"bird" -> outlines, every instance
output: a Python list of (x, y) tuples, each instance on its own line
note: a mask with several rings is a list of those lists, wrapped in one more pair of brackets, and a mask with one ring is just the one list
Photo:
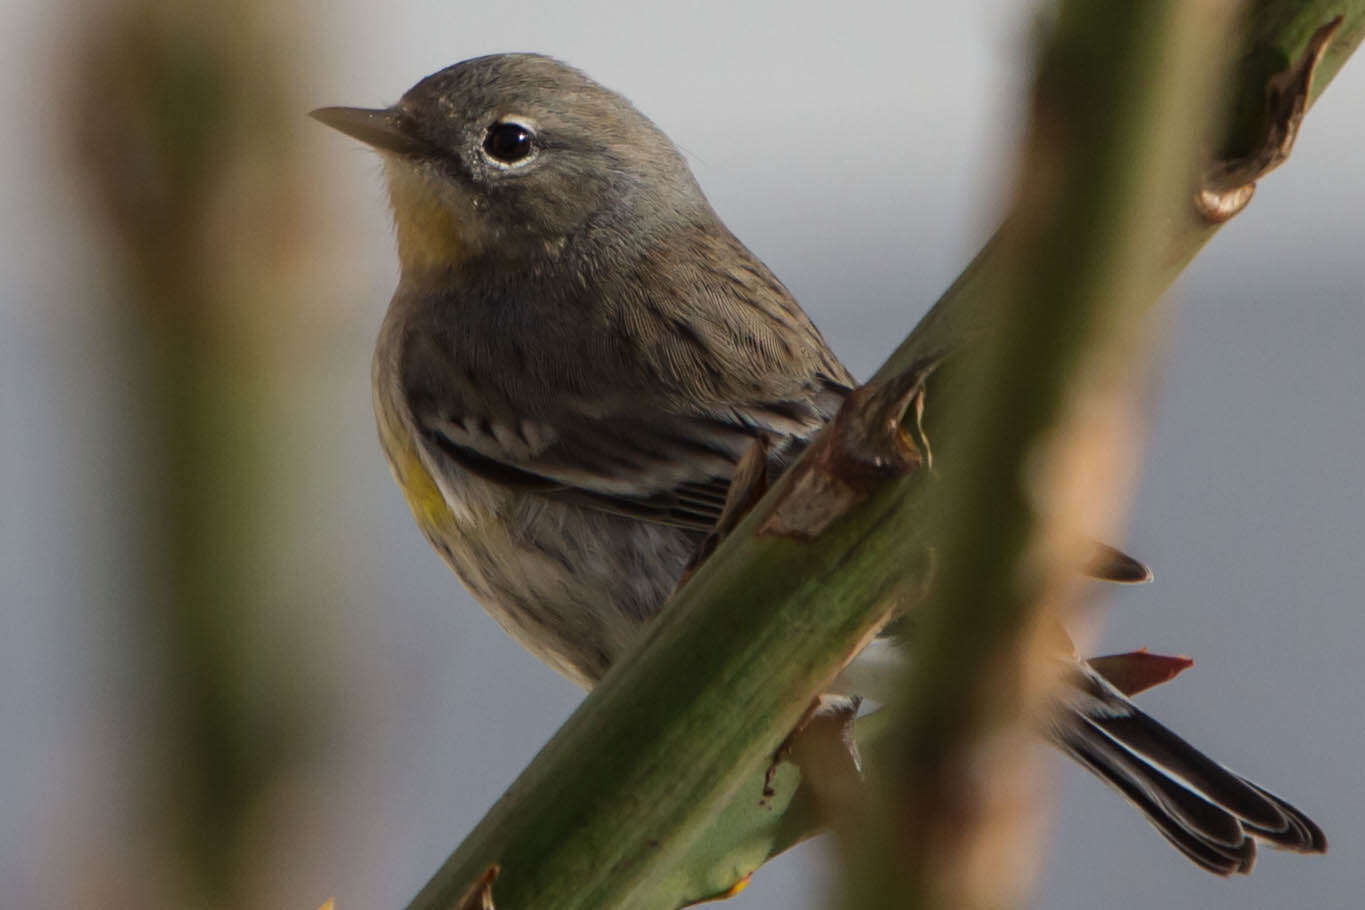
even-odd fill
[[(676, 145), (625, 98), (563, 62), (540, 54), (496, 54), (467, 60), (426, 76), (387, 108), (326, 107), (312, 116), (375, 149), (381, 157), (395, 228), (400, 277), (379, 333), (373, 364), (373, 393), (381, 446), (422, 533), (490, 615), (530, 652), (588, 689), (633, 645), (666, 603), (722, 512), (737, 464), (759, 440), (766, 448), (769, 474), (779, 474), (835, 414), (856, 383), (786, 287), (720, 220)], [(1124, 796), (1185, 856), (1216, 875), (1250, 872), (1259, 842), (1302, 853), (1326, 851), (1323, 830), (1295, 807), (1206, 756), (1145, 713), (1086, 662), (1071, 660), (1046, 733), (1057, 746)], [(1117, 580), (1145, 580), (1145, 566), (1108, 549), (1098, 574)]]

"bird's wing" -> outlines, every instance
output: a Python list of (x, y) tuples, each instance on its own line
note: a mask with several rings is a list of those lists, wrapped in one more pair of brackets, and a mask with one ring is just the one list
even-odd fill
[(488, 402), (468, 403), (456, 412), (416, 406), (414, 415), (428, 459), (439, 466), (452, 465), (494, 483), (617, 514), (704, 531), (710, 529), (721, 514), (734, 468), (757, 437), (771, 442), (774, 468), (782, 466), (823, 423), (847, 389), (832, 382), (811, 398), (768, 402), (747, 402), (729, 407), (674, 411), (658, 407), (623, 407), (618, 413), (592, 414), (583, 409), (561, 407), (555, 416), (518, 417), (510, 413), (490, 413)]
[(421, 301), (397, 350), (403, 398), (430, 465), (439, 476), (443, 465), (454, 465), (489, 481), (611, 512), (706, 531), (720, 515), (735, 466), (757, 437), (765, 438), (773, 467), (779, 467), (834, 414), (853, 381), (782, 284), (730, 234), (714, 223), (681, 230), (622, 269), (598, 271), (592, 279), (554, 281), (534, 288), (499, 271), (482, 277), (481, 289), (452, 300)]

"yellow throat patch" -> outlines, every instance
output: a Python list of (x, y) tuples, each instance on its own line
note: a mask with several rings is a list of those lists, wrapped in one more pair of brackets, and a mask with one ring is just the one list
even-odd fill
[(459, 265), (467, 256), (470, 250), (469, 225), (463, 223), (456, 213), (465, 200), (453, 198), (459, 191), (438, 177), (422, 170), (421, 166), (390, 156), (385, 156), (391, 206), (395, 225), (400, 266), (405, 273), (451, 268)]

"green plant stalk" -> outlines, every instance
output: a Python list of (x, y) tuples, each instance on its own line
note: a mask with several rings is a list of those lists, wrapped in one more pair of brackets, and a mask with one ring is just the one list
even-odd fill
[[(917, 589), (931, 484), (920, 474), (889, 484), (811, 543), (754, 535), (781, 484), (715, 553), (676, 598), (644, 646), (612, 670), (414, 899), (414, 910), (446, 910), (492, 864), (503, 870), (492, 892), (499, 908), (673, 907), (716, 894), (729, 877), (755, 860), (766, 837), (770, 856), (817, 829), (818, 818), (805, 799), (792, 800), (789, 819), (779, 809), (791, 800), (792, 776), (780, 781), (777, 795), (761, 802), (762, 773), (773, 750), (797, 721), (807, 704), (877, 624), (891, 599)], [(995, 296), (986, 292), (1003, 266), (996, 243), (974, 261), (877, 375), (891, 377), (927, 354), (960, 348), (991, 322)], [(1340, 12), (1347, 17), (1315, 85), (1318, 92), (1363, 34), (1365, 0), (1346, 3), (1263, 3), (1255, 34), (1293, 60), (1307, 37), (1302, 22), (1322, 23)], [(1216, 229), (1190, 219), (1169, 226), (1160, 283), (1167, 285)], [(736, 856), (720, 846), (733, 836)]]
[[(1160, 269), (1167, 224), (1192, 206), (1189, 162), (1197, 161), (1223, 60), (1206, 52), (1229, 29), (1232, 6), (1222, 0), (1155, 0), (1142, 4), (1072, 0), (1059, 6), (1039, 68), (1013, 213), (996, 246), (1000, 263), (981, 292), (993, 316), (964, 392), (946, 411), (944, 431), (951, 443), (942, 456), (944, 523), (935, 530), (939, 562), (931, 596), (916, 612), (910, 667), (899, 711), (894, 757), (881, 781), (864, 789), (863, 823), (847, 826), (846, 905), (861, 908), (988, 908), (1012, 905), (1021, 898), (1037, 856), (1020, 793), (1030, 792), (1035, 772), (1026, 747), (1049, 687), (1037, 681), (1036, 626), (1073, 577), (1081, 555), (1068, 553), (1062, 538), (1065, 516), (1045, 515), (1037, 503), (1041, 453), (1057, 466), (1059, 430), (1077, 419), (1078, 393), (1136, 354), (1139, 320), (1165, 288)], [(1089, 457), (1109, 455), (1082, 430), (1064, 434)]]

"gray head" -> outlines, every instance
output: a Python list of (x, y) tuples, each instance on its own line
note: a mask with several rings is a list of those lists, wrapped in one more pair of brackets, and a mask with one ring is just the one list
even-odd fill
[(683, 158), (667, 137), (623, 98), (561, 62), (536, 54), (504, 54), (477, 58), (450, 66), (420, 81), (388, 109), (325, 108), (312, 113), (317, 119), (375, 147), (384, 157), (404, 268), (446, 268), (474, 255), (492, 253), (505, 258), (542, 257), (578, 243), (618, 243), (678, 224), (713, 217)]

